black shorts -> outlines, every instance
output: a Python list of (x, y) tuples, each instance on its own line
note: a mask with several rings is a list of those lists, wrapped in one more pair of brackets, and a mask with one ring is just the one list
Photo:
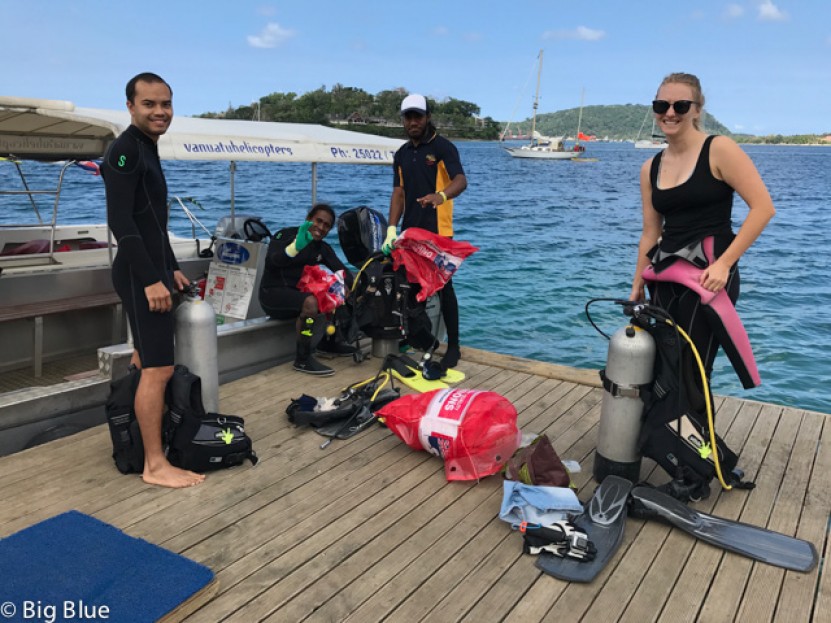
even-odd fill
[(259, 302), (266, 314), (271, 317), (282, 320), (286, 320), (297, 318), (300, 314), (304, 303), (307, 298), (314, 295), (309, 293), (286, 287), (278, 287), (276, 288), (261, 288), (259, 295)]
[(128, 266), (124, 263), (114, 262), (112, 277), (114, 288), (121, 299), (128, 317), (132, 333), (134, 346), (139, 355), (142, 368), (174, 366), (174, 316), (172, 311), (162, 313), (150, 311), (144, 288)]

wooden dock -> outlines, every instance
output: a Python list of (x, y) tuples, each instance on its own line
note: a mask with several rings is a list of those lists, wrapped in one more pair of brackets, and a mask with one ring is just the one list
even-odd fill
[[(660, 523), (628, 519), (623, 546), (605, 571), (591, 584), (569, 584), (544, 575), (521, 550), (521, 538), (497, 517), (503, 492), (500, 476), (469, 483), (447, 483), (440, 459), (410, 449), (379, 425), (321, 451), (322, 436), (289, 424), (284, 411), (290, 399), (299, 395), (334, 396), (346, 384), (375, 375), (377, 358), (358, 365), (341, 358), (336, 376), (318, 380), (292, 371), (288, 364), (221, 386), (221, 411), (244, 416), (261, 463), (210, 474), (205, 484), (180, 492), (145, 486), (137, 476), (121, 476), (113, 466), (108, 428), (104, 425), (0, 460), (0, 538), (72, 508), (208, 566), (215, 572), (217, 583), (203, 599), (190, 601), (172, 620), (253, 622), (340, 621), (635, 621), (789, 621), (831, 621), (831, 580), (823, 562), (827, 553), (831, 507), (831, 431), (828, 415), (732, 398), (717, 399), (717, 429), (741, 456), (740, 465), (757, 486), (754, 491), (715, 492), (695, 508), (812, 541), (823, 560), (811, 574), (788, 572), (711, 547)], [(583, 470), (574, 476), (582, 501), (592, 492), (591, 470), (602, 392), (593, 373), (463, 348), (464, 386), (500, 392), (516, 406), (522, 431), (548, 434), (561, 458), (579, 461)], [(659, 484), (669, 479), (645, 460), (643, 476)]]

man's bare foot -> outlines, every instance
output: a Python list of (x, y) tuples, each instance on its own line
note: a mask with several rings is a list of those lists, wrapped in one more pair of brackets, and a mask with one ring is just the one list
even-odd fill
[(168, 463), (153, 470), (146, 466), (142, 477), (143, 481), (148, 484), (172, 488), (185, 488), (197, 485), (205, 480), (205, 476), (200, 474), (175, 467)]

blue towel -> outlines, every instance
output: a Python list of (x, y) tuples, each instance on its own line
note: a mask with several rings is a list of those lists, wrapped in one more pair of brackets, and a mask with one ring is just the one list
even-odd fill
[(131, 623), (155, 622), (212, 582), (214, 573), (206, 567), (143, 540), (128, 536), (116, 528), (77, 511), (70, 511), (29, 527), (0, 541), (0, 596), (2, 621), (67, 620), (91, 619), (93, 611), (99, 615), (96, 619)]
[(503, 499), (499, 517), (504, 521), (516, 526), (523, 522), (547, 526), (559, 521), (566, 521), (569, 515), (581, 514), (584, 510), (573, 490), (567, 487), (535, 486), (511, 480), (503, 480)]

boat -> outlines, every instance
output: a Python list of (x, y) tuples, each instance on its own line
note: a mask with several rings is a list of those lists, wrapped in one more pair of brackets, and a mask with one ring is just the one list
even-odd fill
[[(76, 107), (72, 102), (0, 96), (0, 165), (13, 171), (1, 180), (20, 180), (4, 194), (32, 209), (31, 223), (0, 225), (0, 309), (0, 370), (4, 381), (0, 388), (0, 456), (103, 421), (103, 405), (111, 378), (125, 371), (132, 349), (121, 304), (111, 285), (110, 270), (115, 252), (101, 205), (101, 221), (78, 225), (61, 223), (61, 215), (73, 210), (61, 203), (61, 194), (77, 164), (101, 158), (110, 142), (130, 125), (129, 112)], [(316, 125), (175, 117), (167, 133), (159, 139), (159, 153), (162, 160), (223, 161), (229, 164), (230, 216), (221, 220), (235, 224), (234, 174), (237, 161), (310, 163), (312, 169), (310, 206), (316, 201), (317, 163), (389, 165), (402, 141)], [(232, 319), (218, 328), (220, 382), (238, 378), (288, 358), (293, 349), (293, 324), (266, 319), (256, 304), (242, 318)], [(211, 242), (222, 243), (220, 223), (213, 232), (197, 221), (182, 198), (172, 198), (173, 209), (183, 209), (193, 225), (194, 238), (171, 236), (171, 245), (184, 272), (190, 276), (206, 273), (212, 261)], [(56, 183), (46, 190), (28, 185), (24, 165), (32, 161), (55, 162)], [(97, 361), (99, 368), (66, 378), (47, 369), (72, 358)], [(52, 213), (42, 214), (37, 203), (46, 196)], [(21, 375), (23, 385), (10, 382)]]
[(638, 134), (638, 138), (634, 142), (634, 147), (638, 149), (662, 149), (667, 147), (666, 138), (661, 134), (657, 134), (655, 130), (655, 121), (653, 116), (652, 123), (651, 138), (647, 139), (641, 139), (640, 137), (647, 119), (651, 116), (651, 110), (648, 110)]
[(536, 130), (536, 117), (539, 100), (540, 81), (543, 62), (543, 50), (540, 49), (535, 99), (533, 105), (531, 140), (528, 144), (517, 147), (504, 148), (514, 158), (558, 160), (569, 160), (582, 154), (585, 149), (578, 144), (572, 149), (567, 148), (565, 144), (565, 137), (554, 137), (544, 136)]

